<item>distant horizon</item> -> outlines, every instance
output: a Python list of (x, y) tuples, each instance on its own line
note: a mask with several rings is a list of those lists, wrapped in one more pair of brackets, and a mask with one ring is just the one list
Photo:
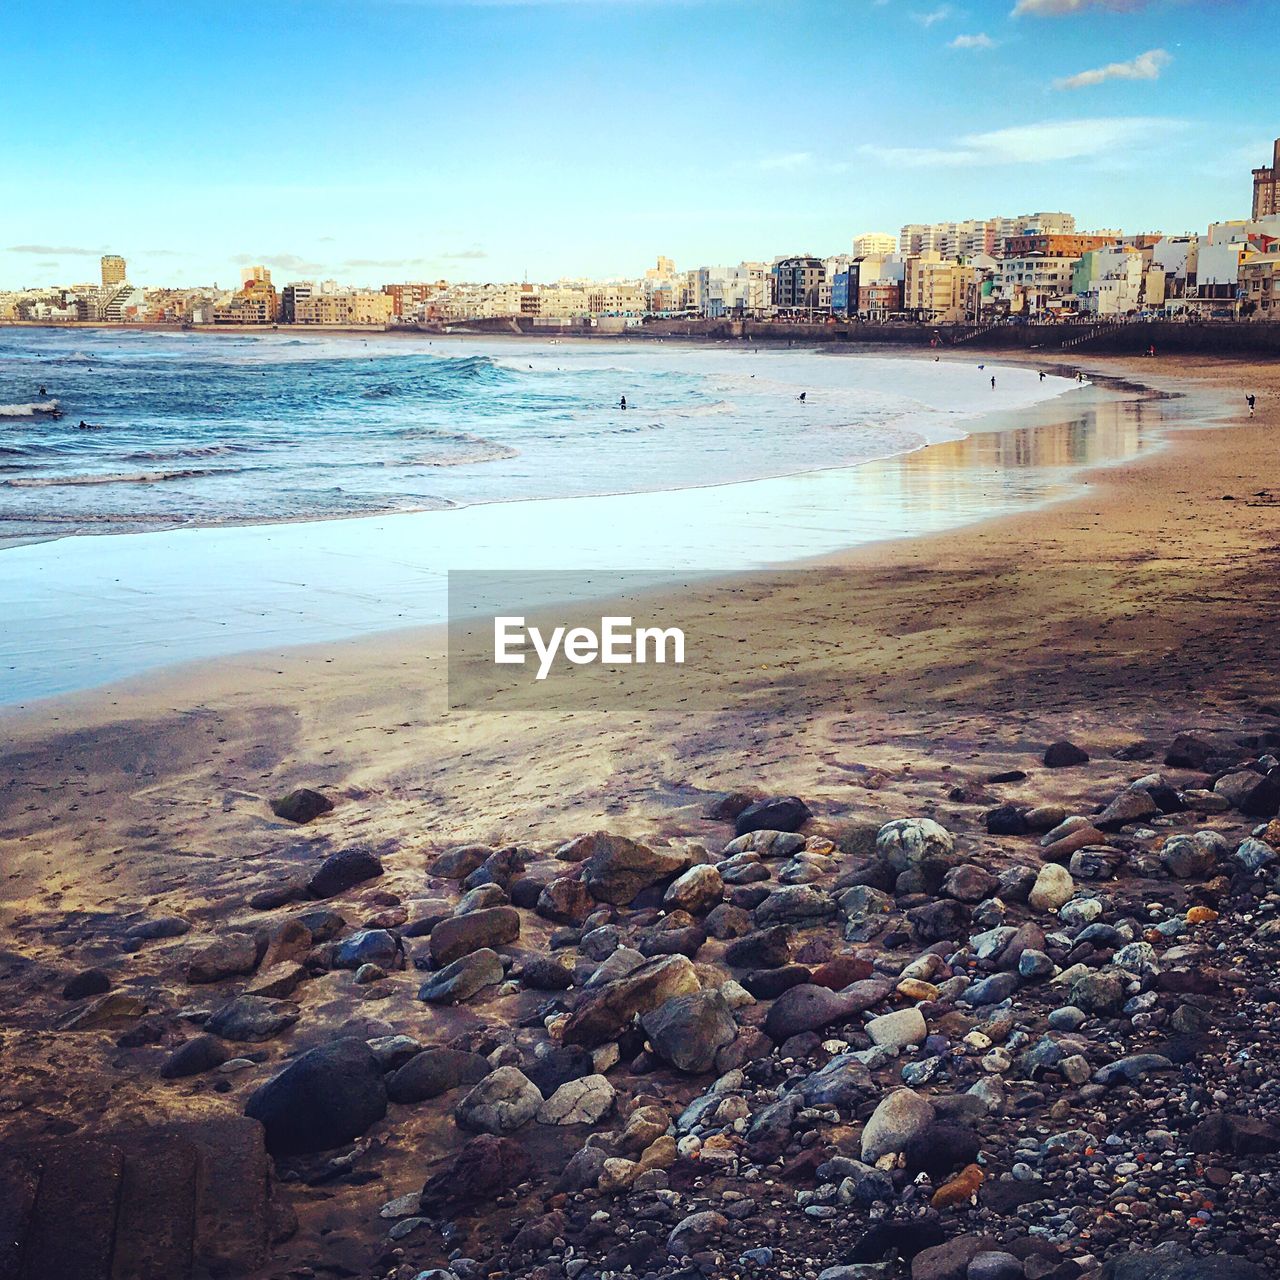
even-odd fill
[[(1280, 128), (1268, 31), (1275, 8), (1261, 0), (917, 0), (265, 0), (256, 6), (173, 7), (160, 0), (124, 0), (104, 23), (99, 7), (68, 0), (52, 44), (47, 19), (24, 5), (0, 13), (9, 94), (0, 132), (9, 161), (1, 178), (0, 288), (44, 287), (92, 278), (102, 252), (123, 254), (139, 284), (234, 287), (241, 266), (262, 262), (280, 279), (334, 279), (344, 284), (440, 279), (490, 282), (636, 278), (663, 253), (683, 268), (846, 252), (855, 233), (1051, 209), (1074, 213), (1080, 227), (1183, 233), (1249, 214), (1251, 169), (1268, 163)], [(108, 90), (88, 76), (51, 77), (51, 57), (61, 66), (112, 65), (121, 71)]]

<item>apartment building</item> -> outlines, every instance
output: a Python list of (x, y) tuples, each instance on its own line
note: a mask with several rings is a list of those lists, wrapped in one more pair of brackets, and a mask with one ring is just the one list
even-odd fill
[(774, 263), (771, 271), (772, 285), (771, 293), (773, 306), (780, 310), (804, 310), (813, 311), (819, 309), (822, 286), (825, 280), (825, 269), (822, 261), (816, 257), (802, 256), (780, 259)]
[(997, 260), (994, 273), (995, 292), (1008, 303), (1012, 314), (1036, 314), (1048, 310), (1049, 304), (1072, 294), (1074, 271), (1083, 253), (1067, 256), (1036, 252), (1030, 252)]
[(1260, 237), (1251, 241), (1242, 252), (1239, 263), (1239, 276), (1241, 311), (1242, 315), (1260, 320), (1280, 321), (1280, 238)]
[(966, 257), (982, 254), (1000, 256), (1007, 241), (1017, 236), (1034, 234), (1051, 235), (1068, 235), (1076, 232), (1075, 216), (1060, 212), (1040, 212), (1032, 214), (957, 222), (906, 225), (900, 231), (898, 249), (903, 256), (937, 251), (944, 257)]
[(595, 286), (588, 293), (588, 309), (592, 316), (642, 316), (646, 310), (646, 301), (644, 287), (635, 283), (617, 284), (612, 283)]
[(123, 283), (126, 279), (126, 261), (122, 256), (108, 254), (101, 257), (100, 261), (101, 283), (103, 289), (111, 289)]
[(1280, 139), (1276, 139), (1274, 149), (1272, 166), (1253, 169), (1253, 197), (1252, 216), (1254, 220), (1280, 215)]
[(346, 290), (332, 293), (316, 292), (296, 300), (294, 322), (298, 324), (349, 325), (386, 327), (393, 315), (393, 299), (384, 292), (368, 290)]
[(276, 292), (267, 272), (265, 278), (250, 277), (244, 283), (241, 290), (215, 304), (213, 308), (213, 324), (260, 325), (275, 323), (279, 315), (279, 306)]
[(945, 258), (935, 250), (916, 255), (908, 256), (906, 263), (903, 308), (921, 319), (938, 319), (950, 316), (962, 307), (967, 270), (962, 263), (953, 258)]
[(889, 233), (867, 232), (854, 237), (852, 244), (852, 257), (863, 258), (871, 256), (893, 254), (898, 247), (898, 240)]

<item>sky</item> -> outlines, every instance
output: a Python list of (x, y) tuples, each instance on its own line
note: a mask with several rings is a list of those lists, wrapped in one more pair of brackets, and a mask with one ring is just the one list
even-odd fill
[(267, 263), (276, 280), (331, 277), (347, 283), (636, 276), (662, 253), (684, 268), (801, 253), (846, 253), (855, 234), (913, 223), (1066, 209), (1086, 228), (1182, 232), (1250, 213), (1250, 168), (1269, 162), (1280, 119), (1275, 83), (1275, 0), (180, 0), (6, 0), (0, 7), (0, 289), (96, 279), (100, 253), (123, 253), (136, 284), (235, 284), (245, 264)]

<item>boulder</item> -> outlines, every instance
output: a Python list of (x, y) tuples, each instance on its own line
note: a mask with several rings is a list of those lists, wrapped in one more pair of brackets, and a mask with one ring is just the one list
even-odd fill
[(334, 955), (334, 967), (344, 969), (357, 969), (365, 963), (373, 963), (388, 968), (393, 967), (400, 956), (401, 944), (396, 935), (385, 929), (369, 929), (356, 932), (339, 944)]
[(686, 853), (673, 850), (653, 850), (644, 845), (621, 836), (599, 833), (594, 838), (593, 851), (583, 864), (583, 882), (598, 901), (620, 906), (628, 904), (645, 888), (679, 874), (689, 866), (689, 858)]
[(597, 1124), (607, 1116), (614, 1107), (616, 1094), (614, 1088), (602, 1074), (592, 1074), (568, 1081), (560, 1086), (540, 1107), (536, 1117), (539, 1123), (553, 1125)]
[(389, 1076), (385, 1085), (390, 1101), (400, 1104), (412, 1104), (431, 1099), (460, 1086), (477, 1084), (490, 1073), (491, 1067), (482, 1055), (440, 1046), (432, 1046), (416, 1054)]
[(534, 1084), (515, 1066), (503, 1066), (492, 1072), (472, 1088), (457, 1105), (454, 1112), (455, 1121), (461, 1128), (498, 1135), (514, 1132), (535, 1117), (543, 1102), (542, 1095)]
[(776, 999), (769, 1010), (764, 1027), (766, 1034), (778, 1044), (799, 1033), (817, 1030), (833, 1023), (846, 1021), (856, 1016), (859, 1011), (857, 1003), (841, 993), (811, 983), (793, 986)]
[(249, 995), (243, 995), (222, 1006), (206, 1022), (205, 1029), (212, 1034), (236, 1042), (259, 1042), (272, 1038), (297, 1022), (301, 1012), (298, 1005), (285, 1000)]
[(494, 852), (490, 846), (479, 844), (470, 844), (450, 848), (436, 858), (428, 867), (428, 875), (451, 880), (463, 880), (482, 865)]
[(580, 925), (597, 909), (598, 903), (584, 882), (576, 876), (563, 876), (552, 880), (542, 887), (534, 909), (537, 914), (545, 919), (561, 924)]
[(512, 943), (518, 939), (520, 932), (520, 915), (513, 907), (493, 907), (446, 919), (437, 924), (430, 934), (430, 950), (432, 961), (436, 966), (446, 966), (466, 955), (482, 949), (491, 949)]
[(1177, 1247), (1164, 1246), (1155, 1250), (1132, 1253), (1110, 1260), (1102, 1270), (1102, 1280), (1267, 1280), (1273, 1273), (1241, 1257), (1225, 1255), (1194, 1256)]
[(469, 1141), (457, 1152), (445, 1159), (425, 1184), (420, 1196), (420, 1210), (431, 1217), (445, 1218), (453, 1216), (458, 1210), (491, 1203), (494, 1198), (528, 1178), (532, 1171), (532, 1159), (520, 1144), (509, 1139), (484, 1134)]
[(309, 788), (298, 788), (280, 798), (270, 801), (270, 808), (276, 816), (296, 824), (306, 824), (334, 808), (334, 803), (321, 793)]
[(1028, 903), (1033, 909), (1050, 912), (1056, 911), (1068, 902), (1075, 893), (1075, 884), (1069, 872), (1063, 867), (1055, 863), (1047, 863), (1039, 872), (1028, 898)]
[(663, 901), (668, 910), (680, 909), (695, 915), (704, 913), (719, 903), (724, 894), (724, 882), (720, 873), (714, 866), (698, 865), (679, 875), (667, 888)]
[(463, 957), (432, 974), (419, 988), (418, 999), (428, 1003), (449, 1005), (463, 1002), (485, 987), (501, 983), (505, 975), (501, 959), (492, 949), (484, 948)]
[(905, 1088), (892, 1091), (882, 1099), (864, 1126), (861, 1137), (861, 1154), (863, 1161), (873, 1164), (884, 1155), (903, 1153), (909, 1143), (934, 1123), (936, 1115), (933, 1105), (914, 1091)]
[(674, 1258), (686, 1257), (701, 1251), (721, 1236), (729, 1227), (729, 1218), (716, 1211), (709, 1210), (690, 1214), (679, 1222), (667, 1237), (667, 1253)]
[(1179, 879), (1199, 878), (1208, 875), (1220, 860), (1229, 854), (1229, 845), (1219, 833), (1205, 830), (1191, 834), (1180, 834), (1169, 837), (1162, 846), (1160, 860), (1170, 875)]
[(773, 925), (781, 923), (814, 921), (831, 917), (836, 913), (836, 903), (830, 894), (811, 885), (790, 885), (773, 890), (755, 909), (755, 919), (758, 925)]
[(928, 1030), (924, 1017), (918, 1008), (913, 1007), (888, 1013), (869, 1021), (864, 1029), (875, 1045), (894, 1050), (923, 1043), (927, 1036)]
[(379, 877), (384, 873), (382, 863), (371, 851), (360, 848), (349, 848), (328, 856), (307, 883), (307, 891), (313, 898), (322, 899), (334, 896), (371, 879)]
[(812, 816), (806, 804), (796, 796), (766, 798), (750, 804), (739, 813), (735, 821), (735, 835), (741, 836), (753, 831), (764, 830), (783, 832), (798, 832)]
[(710, 1071), (714, 1066), (717, 1052), (737, 1036), (737, 1025), (725, 999), (718, 990), (704, 990), (671, 998), (642, 1016), (641, 1025), (658, 1058), (684, 1072), (694, 1074)]
[(332, 1149), (359, 1137), (386, 1114), (387, 1096), (381, 1064), (363, 1039), (339, 1038), (302, 1055), (252, 1094), (244, 1113), (264, 1125), (267, 1149), (274, 1155), (295, 1155)]
[(257, 965), (260, 951), (253, 937), (246, 934), (229, 934), (208, 943), (193, 954), (188, 962), (187, 981), (193, 984), (207, 984), (250, 973)]
[(199, 1035), (173, 1050), (159, 1070), (163, 1079), (177, 1079), (203, 1073), (222, 1065), (230, 1057), (227, 1049), (216, 1037), (209, 1035)]
[(766, 969), (779, 967), (789, 962), (791, 956), (792, 932), (786, 925), (777, 925), (739, 938), (727, 947), (724, 954), (725, 963), (734, 968)]
[(671, 997), (691, 993), (700, 989), (693, 964), (685, 956), (669, 956), (643, 963), (624, 976), (589, 994), (576, 1008), (565, 1026), (562, 1039), (567, 1044), (579, 1044), (587, 1048), (593, 1048), (617, 1037), (637, 1016), (657, 1007)]
[(1089, 763), (1090, 757), (1085, 750), (1066, 740), (1053, 743), (1044, 751), (1043, 762), (1046, 768), (1055, 769), (1078, 766)]
[(928, 818), (912, 818), (892, 821), (881, 827), (877, 835), (876, 849), (879, 856), (897, 873), (916, 870), (925, 874), (944, 875), (958, 860), (953, 839), (950, 833), (938, 823)]

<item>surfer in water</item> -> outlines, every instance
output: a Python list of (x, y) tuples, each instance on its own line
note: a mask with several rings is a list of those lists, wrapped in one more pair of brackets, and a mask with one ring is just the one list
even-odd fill
[(620, 409), (624, 412), (627, 408), (627, 401), (625, 395), (623, 395), (620, 400)]
[(47, 391), (45, 386), (41, 385), (39, 388), (39, 395), (43, 397), (47, 396)]
[(798, 397), (799, 403), (806, 403), (807, 392), (801, 392)]

